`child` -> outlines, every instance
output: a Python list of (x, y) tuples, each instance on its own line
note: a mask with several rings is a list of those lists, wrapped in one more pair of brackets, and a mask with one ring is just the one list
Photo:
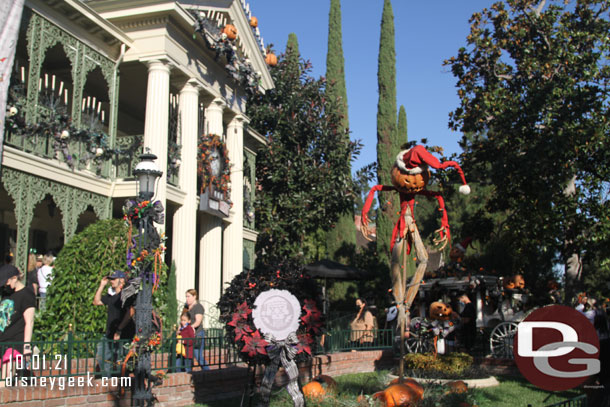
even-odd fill
[[(177, 371), (180, 372), (182, 371), (191, 372), (193, 357), (193, 343), (195, 336), (195, 332), (191, 325), (191, 317), (190, 312), (186, 311), (181, 314), (180, 321), (181, 325), (177, 332), (178, 343), (180, 351), (177, 356), (176, 365), (178, 367)], [(180, 368), (184, 366), (184, 369)]]

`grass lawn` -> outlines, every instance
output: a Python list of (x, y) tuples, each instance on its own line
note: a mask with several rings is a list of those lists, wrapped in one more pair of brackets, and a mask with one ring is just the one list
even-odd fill
[[(447, 388), (437, 384), (425, 384), (424, 400), (418, 406), (423, 407), (437, 406), (442, 407), (458, 406), (465, 401), (481, 407), (518, 407), (523, 406), (542, 407), (581, 395), (580, 391), (574, 390), (558, 393), (544, 391), (539, 389), (522, 379), (513, 377), (497, 377), (501, 385), (494, 387), (479, 389), (470, 389), (466, 394), (447, 394)], [(359, 394), (371, 395), (375, 392), (381, 390), (387, 382), (387, 371), (373, 373), (350, 374), (337, 377), (338, 387), (337, 394), (322, 401), (308, 400), (307, 407), (321, 407), (358, 406), (356, 399)], [(293, 407), (293, 402), (286, 391), (278, 389), (274, 393), (271, 400), (270, 407)], [(240, 405), (240, 399), (228, 399), (205, 404), (198, 404), (197, 407), (232, 407)], [(371, 403), (372, 407), (380, 404)], [(254, 401), (251, 405), (257, 405)]]

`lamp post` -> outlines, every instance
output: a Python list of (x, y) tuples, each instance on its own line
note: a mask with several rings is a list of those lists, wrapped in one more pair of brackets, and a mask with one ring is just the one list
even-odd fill
[[(135, 371), (135, 384), (132, 395), (132, 404), (138, 406), (152, 406), (154, 402), (152, 391), (154, 379), (151, 373), (151, 349), (146, 344), (153, 333), (152, 308), (152, 294), (154, 282), (153, 265), (150, 261), (146, 260), (142, 264), (137, 278), (141, 279), (141, 285), (135, 303), (135, 317), (136, 334), (140, 339), (140, 344)], [(159, 248), (160, 242), (159, 235), (152, 221), (161, 223), (163, 208), (158, 203), (140, 212), (142, 216), (134, 220), (132, 227), (137, 230), (137, 253), (152, 253)], [(153, 161), (158, 157), (148, 152), (140, 156), (140, 160), (133, 172), (138, 180), (138, 191), (137, 204), (145, 206), (145, 203), (153, 198), (156, 181), (162, 174)]]

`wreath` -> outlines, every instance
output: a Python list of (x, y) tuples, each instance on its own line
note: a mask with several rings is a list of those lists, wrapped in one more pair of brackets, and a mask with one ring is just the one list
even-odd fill
[[(209, 134), (201, 137), (198, 149), (198, 175), (201, 181), (200, 191), (201, 195), (209, 187), (216, 191), (222, 192), (224, 201), (229, 201), (230, 195), (230, 163), (227, 149), (225, 144), (219, 135)], [(213, 160), (216, 151), (222, 167), (219, 175), (214, 175), (212, 169), (212, 164)]]
[(230, 343), (234, 343), (243, 361), (250, 364), (266, 364), (270, 362), (266, 348), (269, 344), (265, 339), (263, 334), (255, 327), (252, 315), (255, 300), (260, 293), (271, 289), (286, 290), (292, 293), (299, 301), (302, 310), (297, 334), (298, 342), (295, 346), (297, 353), (296, 358), (297, 362), (310, 358), (313, 352), (314, 338), (323, 332), (323, 317), (320, 311), (320, 307), (322, 300), (321, 290), (315, 280), (303, 274), (303, 265), (295, 261), (287, 261), (278, 265), (262, 266), (252, 270), (245, 270), (234, 278), (219, 300), (218, 305), (220, 312), (220, 321), (225, 324), (226, 335)]

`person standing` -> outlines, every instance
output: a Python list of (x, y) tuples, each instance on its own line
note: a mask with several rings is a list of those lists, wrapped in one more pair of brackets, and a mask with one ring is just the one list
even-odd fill
[(461, 325), (459, 340), (460, 340), (461, 344), (466, 351), (471, 351), (474, 345), (476, 336), (476, 310), (468, 295), (463, 292), (458, 299), (460, 303), (460, 309), (462, 309), (460, 313)]
[[(3, 290), (3, 295), (0, 304), (0, 354), (2, 358), (2, 379), (5, 379), (12, 368), (11, 363), (18, 355), (27, 355), (31, 354), (31, 342), (33, 329), (36, 300), (34, 293), (31, 288), (25, 286), (19, 279), (20, 272), (17, 268), (10, 264), (6, 264), (0, 267), (0, 286)], [(6, 342), (14, 344), (2, 346)]]
[(190, 289), (186, 291), (185, 297), (186, 301), (184, 310), (189, 312), (192, 318), (191, 325), (195, 331), (194, 358), (203, 370), (209, 370), (209, 366), (208, 366), (204, 356), (205, 344), (205, 332), (203, 328), (203, 317), (205, 311), (203, 305), (198, 302), (198, 291), (194, 289)]
[[(93, 299), (93, 306), (107, 306), (107, 318), (105, 338), (98, 344), (97, 351), (97, 359), (100, 369), (106, 377), (110, 376), (110, 372), (113, 364), (117, 363), (121, 356), (121, 343), (117, 342), (119, 339), (128, 340), (132, 339), (135, 334), (135, 325), (132, 320), (133, 312), (132, 301), (128, 301), (123, 306), (120, 294), (125, 284), (125, 272), (118, 270), (114, 270), (110, 276), (102, 278)], [(109, 283), (111, 286), (107, 293), (102, 295), (103, 290)]]
[(356, 300), (356, 306), (358, 311), (354, 319), (350, 324), (351, 331), (350, 336), (350, 340), (357, 345), (372, 344), (374, 338), (372, 332), (375, 324), (373, 315), (369, 309), (366, 301), (363, 297)]
[(27, 274), (26, 281), (27, 287), (30, 287), (33, 291), (36, 296), (38, 293), (38, 268), (36, 264), (37, 262), (36, 256), (35, 252), (31, 251), (28, 256), (27, 269)]
[(180, 320), (180, 326), (177, 332), (179, 347), (180, 351), (177, 357), (176, 364), (178, 372), (186, 371), (186, 372), (190, 373), (192, 369), (193, 357), (193, 348), (195, 337), (195, 332), (191, 325), (192, 320), (190, 313), (187, 311), (182, 313)]
[(48, 253), (43, 256), (43, 263), (42, 267), (38, 271), (38, 285), (39, 283), (38, 291), (40, 299), (40, 309), (43, 310), (45, 306), (47, 290), (50, 285), (53, 278), (53, 269), (52, 265), (54, 261), (54, 257), (52, 253)]

